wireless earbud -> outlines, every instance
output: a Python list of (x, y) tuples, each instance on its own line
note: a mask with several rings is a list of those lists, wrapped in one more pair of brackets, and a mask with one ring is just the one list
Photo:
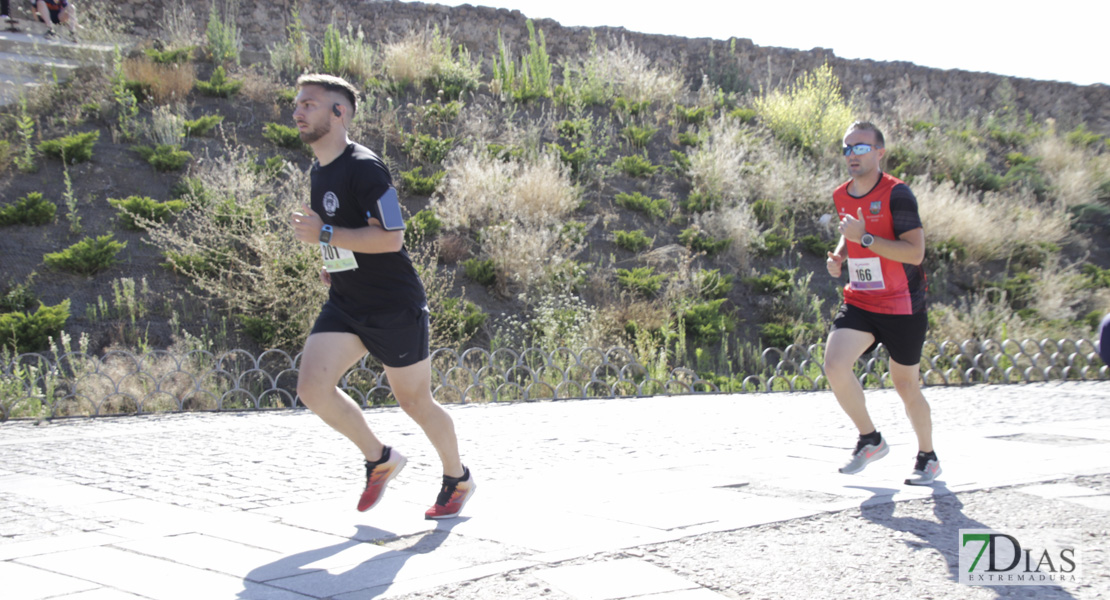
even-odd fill
[(342, 117), (342, 113), (339, 108), (339, 104), (337, 103), (333, 105), (333, 113), (338, 117)]

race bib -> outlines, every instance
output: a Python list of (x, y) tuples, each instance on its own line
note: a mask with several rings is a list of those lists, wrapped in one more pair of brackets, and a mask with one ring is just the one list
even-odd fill
[(324, 267), (328, 273), (333, 273), (357, 269), (357, 263), (354, 254), (351, 250), (336, 247), (326, 243), (321, 242), (320, 246)]
[(849, 277), (852, 288), (858, 290), (880, 290), (885, 288), (881, 266), (881, 260), (878, 256), (869, 258), (853, 259), (848, 259), (849, 267)]

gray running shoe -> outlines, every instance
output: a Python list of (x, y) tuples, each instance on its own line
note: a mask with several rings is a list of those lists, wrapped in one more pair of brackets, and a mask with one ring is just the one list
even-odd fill
[(938, 460), (934, 459), (923, 460), (919, 459), (911, 476), (905, 480), (905, 485), (931, 485), (942, 472), (940, 465)]
[(838, 470), (843, 474), (854, 474), (863, 470), (867, 465), (884, 457), (888, 454), (889, 448), (884, 438), (881, 438), (879, 444), (875, 445), (867, 444), (861, 440), (857, 442), (857, 446), (853, 453), (850, 461), (843, 467)]

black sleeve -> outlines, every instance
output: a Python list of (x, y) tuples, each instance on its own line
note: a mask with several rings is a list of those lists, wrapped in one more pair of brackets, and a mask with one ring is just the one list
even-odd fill
[(375, 218), (380, 222), (384, 222), (379, 210), (378, 200), (392, 188), (391, 178), (387, 170), (376, 161), (358, 161), (357, 166), (354, 187), (354, 193), (358, 203), (366, 219)]
[(907, 231), (923, 227), (919, 216), (917, 202), (915, 197), (907, 185), (899, 184), (892, 188), (890, 196), (890, 206), (894, 235), (898, 238)]

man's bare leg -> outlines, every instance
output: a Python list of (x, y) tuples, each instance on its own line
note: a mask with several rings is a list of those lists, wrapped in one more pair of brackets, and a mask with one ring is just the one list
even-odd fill
[(358, 404), (348, 395), (336, 387), (343, 374), (365, 354), (366, 350), (359, 338), (355, 334), (336, 332), (324, 332), (310, 335), (306, 342), (300, 365), (297, 392), (302, 402), (330, 426), (351, 440), (359, 449), (368, 461), (375, 462), (381, 458), (383, 445), (371, 430)]
[(933, 451), (932, 437), (931, 410), (929, 405), (921, 391), (919, 379), (920, 375), (919, 364), (909, 366), (903, 365), (891, 360), (890, 365), (891, 378), (896, 390), (904, 403), (906, 413), (910, 420), (918, 440), (919, 450), (926, 453)]
[(853, 422), (861, 434), (868, 434), (876, 430), (867, 410), (863, 388), (853, 370), (857, 360), (875, 340), (873, 334), (853, 329), (837, 329), (829, 333), (825, 349), (824, 366), (825, 375), (840, 406)]
[(460, 477), (464, 475), (464, 470), (461, 460), (453, 421), (449, 414), (433, 398), (431, 392), (431, 376), (430, 357), (420, 362), (406, 367), (384, 367), (391, 388), (401, 407), (423, 430), (438, 453), (443, 466), (444, 475), (452, 477)]

